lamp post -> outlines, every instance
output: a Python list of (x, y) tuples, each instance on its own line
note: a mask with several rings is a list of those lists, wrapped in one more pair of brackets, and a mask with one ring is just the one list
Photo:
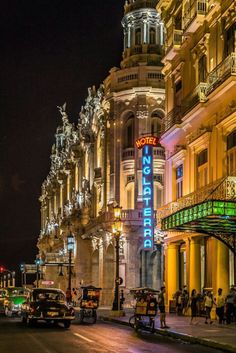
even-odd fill
[(35, 261), (36, 267), (36, 288), (40, 287), (39, 286), (39, 273), (40, 275), (39, 267), (41, 263), (41, 261), (38, 257)]
[(72, 251), (74, 251), (74, 237), (71, 232), (67, 237), (67, 248), (69, 255), (69, 267), (68, 272), (69, 270), (68, 275), (68, 291), (72, 292), (71, 291), (71, 279), (72, 273), (71, 269), (72, 265), (71, 267), (72, 259)]
[(119, 268), (119, 258), (120, 240), (120, 236), (122, 231), (121, 212), (122, 207), (118, 206), (117, 206), (115, 207), (114, 208), (114, 221), (112, 227), (112, 231), (114, 236), (115, 242), (115, 255), (116, 253), (115, 262), (115, 267), (116, 265), (115, 272), (115, 284), (114, 299), (112, 307), (113, 312), (114, 311), (120, 311), (119, 288), (120, 283)]

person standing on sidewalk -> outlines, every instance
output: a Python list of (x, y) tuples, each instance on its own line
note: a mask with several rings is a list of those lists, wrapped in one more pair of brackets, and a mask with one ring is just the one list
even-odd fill
[(226, 320), (227, 324), (230, 324), (232, 320), (234, 312), (234, 304), (236, 296), (235, 290), (232, 286), (230, 290), (230, 291), (226, 298)]
[(213, 305), (214, 302), (212, 294), (210, 291), (208, 291), (205, 297), (204, 301), (206, 316), (205, 320), (205, 324), (208, 324), (208, 319), (210, 320), (210, 324), (214, 323), (213, 322), (211, 319), (211, 312)]
[(191, 296), (189, 300), (189, 305), (191, 308), (191, 316), (190, 325), (193, 324), (194, 324), (194, 320), (196, 325), (197, 323), (198, 325), (197, 316), (197, 304), (198, 298), (197, 294), (196, 289), (193, 289), (191, 293)]
[(161, 291), (158, 297), (158, 304), (160, 312), (160, 322), (161, 328), (168, 328), (170, 327), (166, 325), (166, 321), (165, 304), (165, 286), (161, 287)]
[(219, 288), (218, 290), (218, 294), (215, 299), (216, 307), (216, 315), (218, 316), (219, 320), (219, 324), (222, 324), (224, 319), (224, 310), (225, 302), (225, 298), (222, 294), (223, 291), (222, 288)]

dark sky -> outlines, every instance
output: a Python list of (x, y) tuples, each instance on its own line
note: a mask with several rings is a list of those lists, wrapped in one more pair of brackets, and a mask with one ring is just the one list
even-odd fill
[(0, 29), (0, 102), (1, 106), (0, 121), (0, 248), (0, 263), (12, 270), (18, 268), (20, 262), (33, 263), (37, 251), (36, 244), (40, 229), (40, 204), (38, 200), (41, 189), (41, 184), (49, 172), (51, 147), (54, 142), (54, 135), (56, 128), (60, 123), (60, 117), (56, 105), (62, 105), (66, 100), (68, 111), (71, 121), (77, 121), (80, 108), (87, 94), (87, 87), (94, 85), (98, 87), (107, 75), (111, 67), (120, 65), (122, 50), (122, 29), (120, 24), (123, 14), (124, 0), (1, 0)]

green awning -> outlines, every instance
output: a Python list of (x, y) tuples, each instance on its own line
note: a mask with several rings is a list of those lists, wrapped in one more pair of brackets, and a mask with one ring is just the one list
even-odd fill
[(180, 210), (173, 214), (169, 216), (162, 219), (162, 230), (165, 231), (171, 230), (182, 231), (207, 232), (211, 233), (218, 232), (228, 234), (236, 233), (236, 202), (232, 201), (227, 201), (209, 200), (202, 203)]

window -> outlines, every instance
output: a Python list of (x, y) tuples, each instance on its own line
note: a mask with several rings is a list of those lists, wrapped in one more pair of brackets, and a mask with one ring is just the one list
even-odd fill
[(207, 149), (205, 149), (197, 155), (197, 187), (200, 188), (205, 186), (208, 182), (208, 153)]
[(197, 159), (197, 166), (199, 167), (204, 164), (207, 163), (208, 160), (207, 149), (204, 150), (198, 154)]
[(225, 45), (224, 49), (225, 57), (226, 57), (231, 54), (231, 53), (235, 51), (235, 41), (236, 33), (235, 35), (236, 29), (236, 24), (234, 24), (226, 31), (225, 36)]
[(124, 138), (124, 148), (130, 148), (134, 147), (134, 118), (133, 113), (128, 119), (125, 125)]
[(133, 175), (128, 175), (127, 178), (127, 184), (131, 182), (135, 181), (135, 176)]
[(183, 195), (183, 164), (179, 165), (176, 169), (176, 195), (177, 199), (182, 197)]
[(135, 45), (141, 45), (141, 29), (139, 28), (135, 30)]
[(150, 29), (150, 33), (149, 40), (150, 44), (156, 44), (156, 32), (154, 28), (152, 28)]
[(229, 176), (236, 176), (236, 131), (235, 129), (232, 133), (227, 136), (227, 172)]
[(206, 55), (204, 55), (199, 59), (198, 64), (198, 80), (199, 84), (201, 82), (206, 82), (207, 72), (207, 59)]

